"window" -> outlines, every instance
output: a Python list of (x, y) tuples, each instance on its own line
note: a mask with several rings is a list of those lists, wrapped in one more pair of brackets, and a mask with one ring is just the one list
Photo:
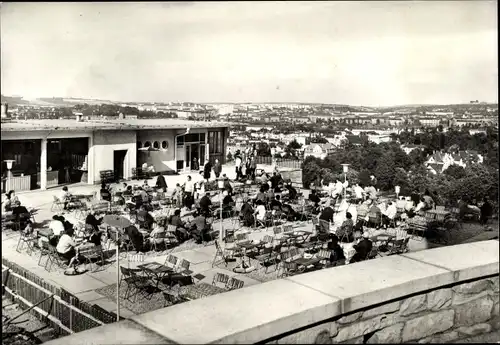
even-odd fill
[(153, 146), (153, 148), (158, 149), (160, 148), (160, 143), (158, 141), (154, 141)]
[(161, 148), (165, 150), (168, 149), (168, 142), (166, 141), (162, 141)]
[(199, 134), (200, 138), (199, 136), (199, 141), (204, 143), (205, 141), (205, 133), (201, 133)]
[(177, 145), (179, 146), (183, 146), (184, 144), (184, 136), (180, 136), (178, 137), (177, 138)]
[(187, 142), (198, 142), (200, 141), (199, 134), (197, 133), (193, 133), (191, 134), (186, 134), (184, 137), (184, 141)]
[(152, 144), (148, 141), (147, 140), (144, 144), (144, 147), (150, 147), (151, 145)]
[(217, 154), (222, 153), (222, 133), (220, 132), (209, 132), (209, 149), (211, 154)]
[(142, 143), (143, 142), (139, 141), (137, 143), (137, 148), (141, 148), (142, 147)]

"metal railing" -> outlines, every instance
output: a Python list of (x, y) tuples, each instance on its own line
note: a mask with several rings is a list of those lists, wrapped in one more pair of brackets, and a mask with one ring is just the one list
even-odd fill
[(29, 308), (37, 318), (46, 323), (55, 330), (58, 334), (65, 335), (90, 329), (108, 323), (116, 322), (116, 314), (108, 312), (96, 305), (91, 305), (79, 299), (62, 288), (54, 286), (26, 269), (3, 258), (2, 261), (2, 284), (5, 295), (20, 304), (22, 309)]

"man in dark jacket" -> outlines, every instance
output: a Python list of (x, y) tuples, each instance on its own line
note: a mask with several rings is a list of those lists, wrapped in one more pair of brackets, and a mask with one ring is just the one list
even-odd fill
[(484, 197), (483, 201), (483, 205), (480, 208), (480, 222), (482, 225), (486, 225), (488, 221), (492, 214), (493, 208), (488, 199), (488, 197)]
[(157, 175), (156, 186), (157, 187), (162, 189), (164, 193), (167, 191), (167, 184), (163, 175), (159, 172)]
[(139, 231), (136, 226), (132, 224), (124, 229), (126, 234), (136, 250), (136, 251), (140, 252), (144, 252), (143, 243), (143, 236)]
[(362, 234), (361, 233), (360, 231), (356, 231), (354, 235), (356, 238), (360, 238), (362, 235), (362, 238), (359, 242), (359, 243), (354, 245), (353, 248), (357, 251), (351, 259), (349, 263), (353, 263), (362, 261), (366, 260), (369, 254), (373, 247), (373, 246), (372, 242), (368, 239), (368, 235), (366, 232)]
[(102, 219), (97, 219), (95, 216), (93, 211), (91, 211), (87, 216), (85, 221), (86, 227), (87, 225), (89, 226), (96, 231), (99, 231), (99, 225), (101, 225)]
[(219, 178), (221, 171), (221, 165), (218, 159), (216, 159), (213, 167), (214, 173), (217, 179), (218, 178)]
[(204, 179), (208, 181), (210, 178), (212, 167), (212, 166), (210, 162), (211, 161), (207, 161), (204, 166), (204, 170), (203, 175)]
[(329, 203), (323, 210), (319, 218), (320, 231), (323, 233), (327, 233), (329, 232), (330, 222), (333, 223), (334, 219), (334, 210), (330, 207)]
[(200, 209), (202, 214), (206, 216), (210, 215), (210, 207), (212, 204), (211, 200), (209, 196), (209, 193), (207, 193), (200, 199), (199, 203)]

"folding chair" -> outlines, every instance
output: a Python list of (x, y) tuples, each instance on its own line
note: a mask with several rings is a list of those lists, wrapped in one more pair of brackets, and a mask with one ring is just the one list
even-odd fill
[(216, 251), (214, 258), (212, 262), (212, 267), (213, 267), (217, 264), (223, 261), (226, 267), (228, 266), (229, 256), (234, 256), (234, 255), (236, 251), (240, 252), (238, 248), (226, 248), (222, 249), (217, 241), (215, 241)]
[(282, 267), (283, 273), (281, 274), (281, 278), (294, 275), (298, 273), (299, 273), (297, 263), (293, 262), (287, 262), (283, 261), (282, 263)]
[(20, 253), (24, 246), (25, 244), (26, 246), (26, 251), (30, 257), (33, 251), (34, 253), (34, 244), (36, 243), (37, 239), (32, 235), (28, 235), (21, 231), (20, 234), (17, 246), (16, 247), (16, 251)]
[[(122, 279), (127, 285), (125, 293), (124, 299), (128, 300), (130, 293), (134, 288), (136, 292), (133, 296), (137, 296), (141, 292), (147, 299), (151, 299), (152, 294), (147, 291), (151, 286), (147, 277), (141, 276), (137, 274), (138, 272), (137, 270), (126, 268), (120, 265), (120, 270), (123, 277)], [(135, 302), (137, 298), (133, 301)]]
[(51, 212), (58, 211), (63, 211), (64, 207), (64, 202), (60, 201), (60, 200), (57, 196), (53, 196), (53, 202), (50, 209)]
[(179, 296), (176, 296), (167, 291), (163, 291), (162, 293), (164, 297), (164, 307), (171, 306), (169, 305), (174, 305), (185, 302), (187, 300)]
[(225, 274), (221, 273), (218, 272), (213, 278), (212, 283), (212, 285), (217, 286), (218, 283), (220, 283), (224, 285), (224, 287), (226, 286), (229, 280), (229, 276)]
[(329, 250), (325, 249), (321, 249), (317, 254), (317, 257), (323, 259), (319, 262), (325, 267), (331, 266), (330, 265), (330, 261), (331, 253)]
[(59, 268), (65, 268), (67, 265), (60, 256), (56, 249), (56, 247), (49, 244), (48, 242), (48, 250), (47, 259), (44, 269), (49, 272), (51, 268), (54, 263)]
[[(274, 251), (274, 247), (264, 247), (261, 254), (254, 257), (254, 259), (258, 261), (262, 266), (263, 268), (264, 266), (266, 275), (268, 270), (273, 264), (277, 266), (277, 262), (279, 254)], [(265, 265), (268, 264), (269, 262), (269, 265)]]
[(166, 234), (165, 232), (164, 242), (166, 246), (177, 245), (178, 243), (177, 236), (176, 238), (176, 233), (177, 227), (174, 225), (170, 225), (167, 225)]
[(178, 267), (177, 272), (181, 274), (187, 276), (189, 276), (194, 272), (190, 270), (190, 262), (184, 259), (182, 259)]
[(104, 257), (103, 252), (101, 247), (93, 246), (95, 247), (89, 247), (79, 251), (79, 254), (83, 261), (84, 261), (85, 265), (89, 264), (90, 266), (91, 272), (93, 272), (92, 260), (99, 260), (101, 261), (101, 265), (104, 264)]
[(242, 288), (244, 286), (244, 282), (243, 281), (232, 277), (233, 278), (230, 278), (225, 287), (227, 291), (228, 290), (233, 290)]
[(175, 256), (170, 254), (165, 260), (164, 265), (173, 269), (175, 269), (176, 266), (178, 262), (178, 258)]
[[(158, 248), (162, 249), (166, 249), (166, 240), (167, 235), (166, 232), (160, 232), (162, 233), (157, 233), (152, 236), (151, 238), (151, 242), (152, 246), (155, 251), (159, 251)], [(162, 244), (165, 248), (162, 248), (161, 246)]]

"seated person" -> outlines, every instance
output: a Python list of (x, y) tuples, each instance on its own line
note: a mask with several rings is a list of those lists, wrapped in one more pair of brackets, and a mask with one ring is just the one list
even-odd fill
[(207, 193), (200, 199), (199, 204), (199, 205), (201, 213), (205, 215), (205, 216), (209, 216), (210, 214), (210, 207), (212, 204), (209, 193)]
[(268, 201), (268, 197), (266, 193), (266, 185), (262, 184), (259, 190), (259, 191), (256, 196), (255, 203), (256, 204), (258, 200), (264, 204), (266, 204)]
[(339, 238), (334, 234), (329, 234), (330, 241), (327, 243), (327, 247), (330, 252), (331, 252), (330, 259), (329, 259), (331, 264), (335, 263), (335, 266), (345, 264), (345, 257), (343, 248), (339, 245)]
[(94, 244), (96, 247), (100, 247), (101, 245), (101, 233), (98, 228), (94, 228), (92, 227), (90, 231), (90, 233), (86, 238), (87, 242), (90, 243)]
[(167, 191), (167, 184), (165, 178), (162, 173), (159, 172), (157, 175), (156, 183), (156, 187), (162, 189), (164, 193)]
[(360, 231), (355, 231), (354, 236), (358, 242), (358, 243), (353, 246), (353, 248), (357, 251), (351, 259), (349, 263), (353, 263), (362, 261), (366, 260), (373, 247), (372, 241), (368, 238), (368, 233), (366, 232), (361, 233)]
[(172, 225), (176, 226), (176, 235), (179, 242), (183, 242), (189, 238), (189, 233), (186, 229), (185, 223), (182, 221), (181, 216), (181, 211), (180, 209), (176, 209), (173, 216), (171, 217), (169, 221), (170, 225)]
[(162, 242), (166, 232), (165, 229), (165, 228), (157, 223), (155, 223), (154, 226), (153, 230), (151, 231), (149, 239), (151, 244), (153, 244), (154, 241), (158, 239), (162, 239)]
[(389, 204), (385, 211), (385, 212), (382, 213), (382, 221), (384, 225), (384, 228), (387, 228), (387, 225), (396, 218), (397, 213), (397, 209), (396, 202), (389, 202)]
[(106, 201), (111, 202), (111, 194), (105, 183), (103, 182), (101, 185), (100, 194), (101, 200), (102, 200)]
[(333, 223), (334, 219), (334, 211), (332, 207), (330, 206), (330, 202), (329, 200), (326, 204), (319, 217), (319, 229), (320, 233), (329, 233), (330, 229), (330, 223)]
[(147, 191), (151, 191), (151, 187), (149, 185), (147, 180), (144, 180), (144, 182), (142, 186), (142, 189), (147, 192)]
[(144, 205), (142, 205), (137, 213), (137, 219), (139, 222), (139, 224), (147, 230), (153, 229), (152, 228), (152, 226), (155, 221), (154, 217), (147, 211)]
[(6, 194), (6, 198), (3, 204), (2, 205), (2, 213), (11, 211), (15, 208), (20, 206), (21, 204), (18, 198), (15, 194), (15, 190), (11, 190), (7, 193)]
[(210, 238), (209, 237), (209, 232), (210, 228), (206, 221), (206, 217), (201, 214), (202, 213), (195, 212), (195, 218), (193, 221), (192, 230), (191, 228), (191, 233), (196, 240), (196, 244), (201, 244), (203, 240), (205, 241), (209, 241), (212, 239)]
[(10, 198), (10, 194), (8, 193), (7, 192), (6, 197), (2, 204), (2, 214), (4, 214), (7, 212), (11, 212), (12, 210), (12, 203)]
[(54, 236), (58, 237), (58, 238), (63, 234), (65, 229), (63, 224), (64, 218), (61, 218), (61, 216), (55, 215), (52, 218), (52, 220), (49, 224), (49, 228)]
[(125, 190), (123, 191), (122, 195), (125, 196), (132, 196), (133, 194), (132, 186), (128, 185), (130, 186), (127, 186)]
[(483, 202), (480, 208), (480, 221), (481, 225), (486, 225), (493, 212), (493, 208), (490, 202), (489, 201), (487, 196), (483, 197)]
[(223, 187), (224, 185), (224, 190), (225, 190), (230, 194), (232, 194), (232, 191), (233, 189), (230, 183), (229, 178), (225, 175), (227, 174), (223, 174), (223, 178), (224, 182)]
[(258, 221), (264, 223), (266, 219), (266, 210), (264, 204), (261, 200), (257, 200), (256, 204), (257, 206), (253, 214), (255, 217), (256, 221)]
[(253, 226), (255, 220), (253, 214), (254, 212), (251, 205), (250, 205), (248, 201), (248, 197), (244, 197), (244, 202), (241, 208), (240, 213), (240, 218), (243, 222), (243, 225), (248, 227)]
[(314, 203), (314, 207), (317, 208), (318, 208), (319, 204), (321, 201), (319, 197), (316, 192), (316, 190), (312, 190), (309, 196), (308, 200)]
[(302, 219), (303, 215), (295, 210), (292, 206), (285, 203), (282, 203), (281, 207), (281, 211), (287, 216), (287, 219), (292, 219), (295, 221)]
[(66, 210), (68, 209), (68, 205), (71, 200), (71, 194), (68, 190), (68, 186), (64, 186), (60, 195), (59, 199), (64, 205), (63, 209)]
[(289, 194), (289, 200), (294, 200), (296, 199), (298, 194), (296, 189), (290, 184), (288, 184), (284, 187), (288, 190)]
[(67, 233), (66, 232), (62, 234), (56, 246), (56, 250), (60, 257), (64, 259), (69, 267), (69, 268), (74, 270), (74, 272), (78, 272), (77, 266), (79, 262), (77, 253), (76, 249), (76, 245), (72, 238), (73, 234), (71, 231)]
[(136, 225), (137, 225), (137, 221), (133, 219), (132, 220), (132, 224), (127, 227), (124, 229), (124, 233), (127, 235), (128, 239), (133, 245), (137, 252), (145, 252), (144, 243), (144, 239), (142, 234), (138, 229)]
[(419, 203), (418, 203), (416, 208), (415, 209), (415, 213), (421, 213), (431, 208), (427, 205), (423, 196), (420, 199)]
[(266, 193), (267, 197), (268, 204), (269, 203), (274, 199), (275, 199), (275, 194), (273, 188), (269, 188), (268, 186)]
[(352, 242), (354, 239), (353, 232), (354, 228), (354, 224), (353, 222), (351, 213), (347, 212), (346, 214), (346, 218), (340, 227), (336, 232), (336, 235), (340, 238), (341, 242), (348, 243)]
[(275, 198), (271, 200), (270, 205), (271, 210), (281, 211), (282, 203), (280, 201), (280, 195), (276, 195), (276, 197)]
[(94, 211), (90, 211), (86, 217), (85, 221), (86, 229), (94, 229), (95, 231), (99, 231), (99, 226), (100, 226), (102, 222), (102, 217), (101, 219), (97, 219), (95, 216), (95, 212)]
[(142, 199), (143, 204), (145, 203), (149, 203), (150, 200), (149, 197), (148, 193), (141, 187), (139, 187), (138, 190), (138, 194)]
[(222, 203), (224, 208), (230, 207), (234, 206), (235, 203), (231, 195), (226, 192), (228, 191), (224, 191), (224, 196), (223, 201)]

